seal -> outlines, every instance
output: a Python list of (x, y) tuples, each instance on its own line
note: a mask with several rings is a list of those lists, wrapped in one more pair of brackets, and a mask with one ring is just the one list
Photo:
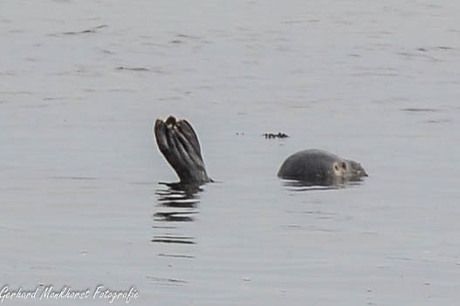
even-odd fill
[[(179, 186), (181, 189), (185, 186), (200, 186), (213, 180), (208, 176), (203, 158), (201, 153), (201, 149), (197, 135), (190, 123), (186, 120), (177, 120), (174, 116), (169, 116), (165, 121), (157, 119), (154, 126), (154, 132), (157, 144), (160, 151), (168, 162), (176, 172), (180, 180)], [(360, 181), (364, 177), (368, 176), (363, 167), (357, 162), (345, 159), (326, 151), (314, 149), (310, 149), (297, 152), (286, 159), (281, 166), (278, 172), (278, 177), (289, 180), (296, 180), (307, 186), (329, 186), (340, 185), (350, 181)]]
[(212, 181), (209, 177), (207, 173), (204, 161), (202, 157), (199, 141), (197, 135), (189, 122), (185, 120), (176, 120), (174, 116), (170, 116), (164, 121), (157, 118), (154, 128), (154, 132), (157, 144), (160, 151), (178, 175), (181, 184), (189, 184), (200, 185)]
[(306, 185), (330, 186), (343, 184), (349, 181), (360, 181), (363, 177), (368, 176), (363, 167), (357, 162), (351, 160), (347, 160), (329, 152), (323, 150), (313, 149), (308, 149), (297, 152), (287, 158), (281, 166), (278, 172), (278, 177), (283, 179), (300, 181)]

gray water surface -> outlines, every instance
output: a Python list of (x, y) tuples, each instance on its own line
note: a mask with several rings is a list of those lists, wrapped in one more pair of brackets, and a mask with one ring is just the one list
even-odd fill
[[(194, 1), (139, 1), (132, 3), (105, 1), (53, 1), (31, 2), (3, 1), (0, 13), (0, 239), (0, 274), (3, 287), (30, 289), (48, 285), (94, 290), (99, 283), (115, 291), (135, 287), (141, 295), (129, 304), (144, 305), (457, 305), (460, 286), (460, 192), (458, 186), (460, 174), (460, 4), (455, 1), (387, 1), (373, 2), (356, 0), (315, 2), (295, 1)], [(198, 132), (209, 174), (216, 181), (189, 195), (173, 192), (160, 182), (173, 182), (178, 179), (156, 148), (151, 130), (154, 119), (172, 115), (189, 120)], [(284, 159), (296, 150), (316, 147), (362, 163), (370, 176), (361, 184), (333, 190), (297, 190), (284, 185), (275, 175)], [(110, 304), (105, 299), (23, 301), (15, 298), (4, 303), (14, 305)], [(283, 132), (291, 137), (267, 141), (261, 134)]]

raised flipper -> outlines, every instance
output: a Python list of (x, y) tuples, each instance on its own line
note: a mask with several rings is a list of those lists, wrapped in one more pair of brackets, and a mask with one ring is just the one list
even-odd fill
[(198, 138), (190, 123), (185, 120), (176, 120), (175, 117), (171, 116), (164, 121), (160, 119), (156, 119), (154, 130), (156, 141), (159, 149), (168, 162), (173, 168), (179, 177), (181, 183), (188, 184), (203, 184), (211, 181), (207, 174), (205, 164), (201, 154), (201, 150)]

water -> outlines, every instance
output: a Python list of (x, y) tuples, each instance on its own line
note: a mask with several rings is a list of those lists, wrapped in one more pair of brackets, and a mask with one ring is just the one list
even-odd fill
[[(459, 165), (460, 24), (458, 20), (460, 5), (454, 1), (371, 2), (358, 0), (317, 2), (233, 1), (228, 3), (175, 1), (163, 2), (139, 1), (129, 5), (107, 1), (49, 1), (38, 3), (3, 1), (0, 16), (0, 146), (0, 240), (2, 247), (0, 266), (2, 282), (12, 288), (34, 289), (37, 285), (95, 290), (99, 283), (113, 290), (127, 290), (133, 285), (141, 295), (130, 304), (148, 305), (456, 305), (460, 272), (458, 221), (460, 216)], [(171, 199), (167, 187), (157, 182), (172, 182), (177, 179), (156, 148), (151, 131), (154, 119), (172, 114), (190, 120), (199, 134), (209, 174), (218, 182), (206, 185), (186, 203)], [(281, 162), (296, 150), (319, 147), (362, 163), (370, 176), (363, 184), (337, 190), (294, 191), (275, 177)], [(89, 298), (81, 301), (59, 300), (54, 304), (108, 304), (107, 300)], [(261, 134), (283, 132), (291, 137), (281, 140), (266, 140)], [(39, 303), (17, 299), (6, 302), (13, 305)]]

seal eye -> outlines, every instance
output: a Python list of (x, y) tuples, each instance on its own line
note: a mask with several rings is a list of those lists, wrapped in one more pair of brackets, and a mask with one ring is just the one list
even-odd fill
[(342, 162), (342, 167), (343, 169), (347, 169), (347, 167), (346, 162)]
[(338, 172), (339, 170), (338, 165), (336, 164), (334, 164), (334, 170)]

